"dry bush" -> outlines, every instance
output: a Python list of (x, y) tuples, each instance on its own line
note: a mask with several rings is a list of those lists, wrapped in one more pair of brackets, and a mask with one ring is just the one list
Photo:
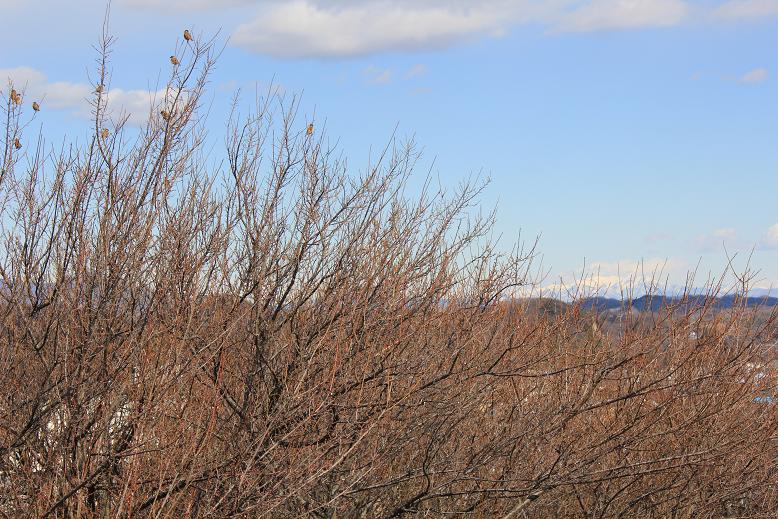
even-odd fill
[[(471, 515), (478, 517), (768, 517), (776, 508), (776, 407), (755, 398), (776, 385), (768, 342), (774, 331), (774, 314), (755, 320), (756, 311), (741, 304), (728, 313), (713, 314), (708, 301), (700, 308), (671, 308), (649, 317), (627, 312), (618, 325), (601, 332), (575, 304), (539, 313), (511, 296), (528, 281), (532, 250), (500, 254), (489, 239), (493, 215), (477, 216), (480, 185), (467, 183), (451, 194), (426, 187), (413, 199), (404, 191), (418, 155), (412, 146), (392, 143), (364, 172), (356, 172), (296, 115), (299, 101), (274, 95), (258, 100), (256, 113), (230, 121), (223, 164), (209, 158), (200, 104), (214, 56), (210, 42), (178, 48), (180, 63), (140, 132), (106, 116), (108, 38), (103, 40), (90, 141), (55, 154), (27, 135), (23, 110), (8, 99), (0, 191), (2, 237), (0, 307), (0, 515), (6, 517), (375, 517)], [(17, 151), (16, 137), (28, 144)], [(706, 330), (694, 341), (692, 330)]]

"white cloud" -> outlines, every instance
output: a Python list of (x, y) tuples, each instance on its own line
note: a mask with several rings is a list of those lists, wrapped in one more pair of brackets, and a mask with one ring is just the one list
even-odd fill
[(735, 20), (756, 19), (774, 16), (778, 16), (778, 0), (730, 0), (712, 11), (715, 18), (727, 20)]
[(256, 0), (152, 0), (120, 0), (119, 5), (132, 8), (151, 9), (166, 11), (194, 11), (221, 10), (228, 7), (257, 4)]
[(582, 31), (676, 25), (685, 19), (689, 9), (683, 0), (591, 0), (587, 2), (572, 0), (486, 0), (479, 2), (428, 0), (409, 1), (365, 0), (360, 2), (345, 0), (293, 0), (288, 2), (263, 2), (253, 19), (239, 26), (232, 35), (233, 43), (254, 52), (281, 57), (329, 57), (360, 56), (388, 50), (416, 50), (446, 47), (475, 37), (487, 35), (499, 37), (518, 24), (537, 23), (553, 26), (557, 31)]
[[(479, 0), (331, 0), (116, 0), (115, 20), (132, 10), (147, 10), (155, 13), (162, 23), (171, 23), (182, 29), (187, 18), (198, 17), (206, 34), (222, 22), (231, 34), (230, 43), (256, 53), (285, 58), (333, 58), (362, 56), (389, 51), (417, 51), (443, 48), (484, 37), (498, 37), (519, 26), (531, 24), (557, 33), (672, 26), (695, 20), (707, 22), (715, 18), (731, 20), (754, 19), (778, 14), (778, 0), (712, 0), (708, 2), (685, 0)], [(14, 10), (29, 10), (33, 2), (15, 2)], [(93, 0), (75, 0), (68, 5), (89, 6)], [(229, 9), (228, 15), (220, 16), (225, 9)]]
[[(30, 67), (18, 67), (9, 69), (0, 69), (0, 81), (12, 81), (17, 89), (24, 92), (25, 102), (39, 101), (43, 110), (50, 109), (68, 110), (72, 115), (82, 118), (91, 118), (92, 108), (88, 101), (92, 94), (92, 88), (89, 84), (62, 81), (56, 82), (49, 82), (43, 73)], [(159, 99), (164, 95), (164, 91), (154, 92), (146, 90), (126, 90), (119, 88), (111, 88), (106, 92), (107, 104), (110, 114), (117, 116), (124, 113), (129, 115), (129, 123), (134, 124), (143, 124), (146, 120), (154, 99)]]
[(244, 20), (236, 27), (231, 27), (231, 43), (252, 52), (283, 58), (333, 58), (363, 56), (388, 51), (412, 51), (445, 48), (468, 40), (489, 36), (497, 37), (520, 25), (535, 24), (555, 32), (578, 32), (672, 26), (693, 20), (756, 18), (778, 13), (778, 0), (717, 0), (719, 5), (683, 0), (481, 0), (477, 2), (469, 0), (133, 0), (117, 0), (122, 8), (154, 10), (168, 16), (207, 11), (217, 13), (227, 8), (231, 9), (230, 18)]
[(129, 122), (132, 124), (141, 125), (145, 123), (155, 102), (164, 98), (165, 91), (161, 90), (154, 92), (146, 90), (125, 90), (118, 88), (111, 88), (107, 94), (109, 108), (114, 114), (118, 115), (123, 112), (129, 115)]
[(766, 80), (768, 76), (768, 70), (764, 68), (757, 68), (750, 71), (743, 75), (739, 80), (739, 82), (749, 84), (758, 83), (762, 82)]
[(760, 249), (778, 249), (778, 222), (770, 227), (768, 229), (760, 243)]
[(88, 85), (68, 82), (58, 82), (50, 83), (42, 72), (32, 68), (23, 66), (9, 69), (0, 69), (0, 79), (11, 81), (17, 90), (24, 92), (25, 101), (38, 100), (45, 108), (64, 109), (74, 109), (83, 106), (87, 106), (86, 98), (89, 94), (91, 89)]
[(582, 32), (609, 29), (623, 29), (671, 26), (681, 23), (689, 13), (689, 8), (686, 3), (680, 0), (593, 0), (578, 8), (568, 12), (562, 16), (556, 25), (556, 30), (563, 31)]
[(18, 67), (10, 68), (0, 69), (0, 88), (5, 89), (7, 83), (11, 82), (16, 90), (25, 90), (27, 94), (30, 94), (30, 89), (39, 84), (45, 82), (45, 76), (40, 72), (30, 67)]
[(365, 55), (388, 50), (414, 50), (445, 47), (478, 35), (488, 34), (497, 35), (507, 29), (506, 11), (498, 6), (517, 2), (494, 2), (459, 8), (433, 4), (409, 5), (372, 1), (338, 7), (316, 3), (311, 0), (295, 0), (290, 2), (271, 4), (262, 9), (254, 19), (239, 26), (232, 35), (232, 42), (254, 52), (281, 57), (337, 57)]
[(639, 294), (651, 289), (663, 289), (668, 282), (673, 282), (679, 285), (684, 284), (690, 271), (689, 264), (678, 259), (656, 258), (647, 258), (638, 260), (627, 259), (611, 262), (604, 261), (589, 263), (583, 270), (564, 275), (556, 282), (543, 285), (543, 291), (550, 295), (554, 293), (566, 295), (577, 294), (581, 296), (598, 295), (610, 297), (618, 297)]
[(589, 271), (595, 273), (605, 280), (627, 283), (631, 281), (655, 278), (661, 278), (670, 274), (686, 273), (688, 266), (686, 263), (679, 260), (663, 258), (647, 258), (638, 260), (632, 259), (624, 259), (613, 262), (595, 262), (590, 264)]

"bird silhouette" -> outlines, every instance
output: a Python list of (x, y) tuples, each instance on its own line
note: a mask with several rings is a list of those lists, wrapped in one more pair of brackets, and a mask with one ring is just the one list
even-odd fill
[(185, 30), (183, 34), (184, 39), (187, 41), (193, 41), (193, 38), (189, 30)]
[(175, 55), (171, 55), (170, 58), (170, 62), (175, 66), (179, 65), (180, 63), (178, 59)]
[(34, 101), (32, 104), (32, 106), (33, 110), (37, 112), (40, 110), (40, 106), (39, 103)]
[(314, 131), (314, 127), (313, 123), (310, 123), (307, 127), (306, 131), (306, 135), (309, 136), (311, 136), (312, 135)]
[(110, 133), (108, 129), (107, 128), (103, 128), (101, 131), (101, 136), (103, 139), (107, 139)]
[(17, 150), (20, 149), (21, 149), (22, 145), (19, 138), (15, 138), (14, 141), (14, 146)]

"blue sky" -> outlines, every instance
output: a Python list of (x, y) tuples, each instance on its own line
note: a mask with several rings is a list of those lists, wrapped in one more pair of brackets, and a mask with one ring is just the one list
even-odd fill
[[(642, 263), (648, 271), (660, 265), (672, 283), (681, 283), (687, 271), (699, 266), (698, 280), (723, 272), (728, 254), (736, 254), (735, 267), (742, 270), (753, 248), (751, 267), (759, 270), (756, 286), (778, 285), (778, 0), (552, 0), (543, 2), (528, 0), (293, 0), (113, 0), (110, 26), (115, 37), (112, 84), (116, 102), (144, 117), (150, 91), (166, 73), (167, 59), (185, 27), (200, 37), (217, 33), (226, 46), (212, 78), (211, 132), (221, 133), (230, 92), (239, 87), (250, 91), (274, 78), (288, 93), (304, 92), (303, 110), (315, 114), (357, 168), (365, 163), (370, 149), (383, 146), (396, 126), (400, 136), (414, 136), (425, 152), (419, 174), (430, 168), (448, 186), (477, 173), (492, 178), (483, 203), (499, 204), (497, 229), (507, 247), (521, 233), (526, 240), (539, 235), (546, 287), (585, 268), (598, 274), (598, 285), (626, 279)], [(84, 135), (84, 97), (105, 6), (101, 1), (23, 2), (0, 0), (3, 29), (0, 33), (0, 76), (25, 84), (31, 96), (45, 97), (39, 120), (52, 140)]]

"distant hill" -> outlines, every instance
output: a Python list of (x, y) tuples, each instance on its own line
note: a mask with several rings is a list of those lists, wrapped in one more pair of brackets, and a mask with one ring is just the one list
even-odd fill
[[(705, 297), (701, 295), (688, 296), (685, 300), (677, 297), (645, 296), (629, 301), (623, 301), (619, 299), (603, 297), (596, 297), (586, 298), (581, 301), (581, 308), (585, 310), (594, 310), (603, 311), (617, 309), (628, 306), (640, 311), (657, 311), (666, 306), (687, 305), (691, 307), (704, 305)], [(778, 297), (752, 297), (746, 299), (747, 306), (778, 306)], [(737, 296), (731, 295), (714, 298), (714, 307), (721, 309), (733, 308)]]
[(558, 315), (564, 313), (569, 305), (566, 303), (557, 299), (542, 297), (540, 298), (524, 298), (516, 300), (518, 302), (522, 304), (528, 311), (541, 313), (549, 315)]

